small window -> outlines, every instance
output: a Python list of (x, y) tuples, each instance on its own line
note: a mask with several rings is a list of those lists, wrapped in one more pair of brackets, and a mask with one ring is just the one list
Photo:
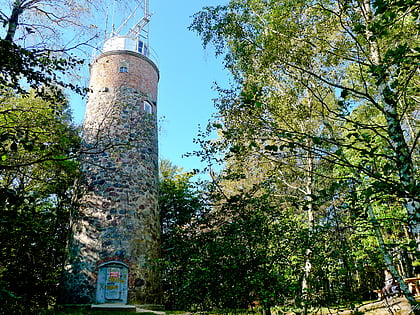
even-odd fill
[(148, 101), (144, 101), (144, 111), (149, 114), (152, 114), (152, 106)]
[(119, 72), (122, 73), (128, 73), (128, 67), (124, 66), (120, 66), (119, 68)]

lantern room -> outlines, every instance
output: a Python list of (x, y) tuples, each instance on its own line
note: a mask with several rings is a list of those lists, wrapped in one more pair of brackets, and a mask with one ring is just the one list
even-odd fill
[(149, 49), (146, 43), (136, 38), (128, 36), (114, 36), (107, 40), (104, 45), (102, 52), (112, 51), (119, 50), (125, 50), (130, 51), (137, 52), (149, 58)]

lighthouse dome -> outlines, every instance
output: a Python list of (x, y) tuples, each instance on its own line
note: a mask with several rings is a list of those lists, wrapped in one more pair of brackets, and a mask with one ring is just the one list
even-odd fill
[(149, 51), (148, 47), (145, 42), (142, 41), (137, 38), (132, 37), (128, 36), (114, 36), (107, 40), (104, 44), (103, 48), (103, 52), (119, 50), (126, 50), (136, 52), (141, 54), (149, 58)]

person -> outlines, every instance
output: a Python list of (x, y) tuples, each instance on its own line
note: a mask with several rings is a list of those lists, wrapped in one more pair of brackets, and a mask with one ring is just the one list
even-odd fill
[(394, 283), (391, 288), (391, 291), (392, 295), (400, 296), (401, 292), (399, 284), (397, 281), (394, 281)]
[(395, 284), (395, 282), (393, 278), (391, 272), (390, 274), (389, 270), (385, 270), (385, 280), (384, 284), (385, 284), (384, 288), (382, 290), (386, 298), (387, 297), (391, 297), (393, 294), (393, 293), (392, 289)]

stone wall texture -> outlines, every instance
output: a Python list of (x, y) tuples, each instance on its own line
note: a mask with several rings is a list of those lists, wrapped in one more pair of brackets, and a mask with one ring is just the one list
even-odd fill
[(65, 268), (65, 284), (61, 303), (72, 304), (95, 303), (98, 270), (98, 266), (107, 261), (120, 261), (129, 266), (128, 297), (128, 304), (161, 304), (160, 275), (154, 266), (159, 256), (160, 246), (160, 227), (158, 211), (158, 144), (156, 110), (157, 98), (158, 70), (152, 61), (140, 54), (129, 51), (111, 51), (102, 54), (94, 60), (91, 66), (90, 92), (88, 98), (83, 131), (83, 152), (81, 160), (82, 176), (77, 186), (77, 210), (72, 217), (72, 232), (69, 248), (70, 255)]

